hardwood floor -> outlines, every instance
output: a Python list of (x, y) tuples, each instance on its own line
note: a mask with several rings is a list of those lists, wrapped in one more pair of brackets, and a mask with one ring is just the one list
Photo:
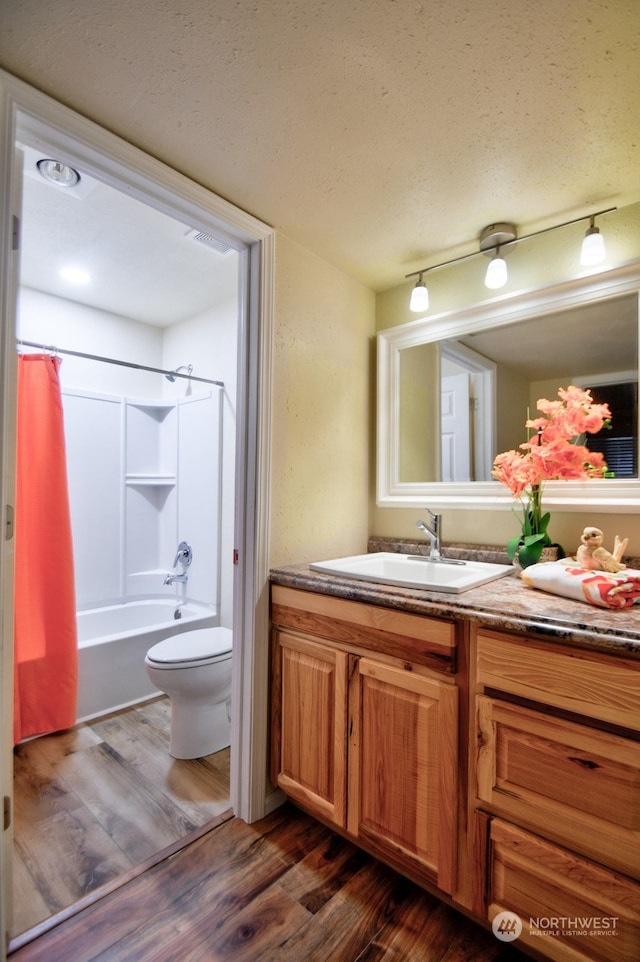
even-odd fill
[(272, 962), (525, 962), (526, 957), (361, 851), (288, 804), (261, 821), (249, 826), (235, 817), (227, 821), (27, 945), (12, 953), (11, 962)]
[(12, 936), (20, 934), (116, 878), (229, 809), (229, 749), (194, 761), (174, 760), (168, 754), (170, 711), (168, 699), (162, 696), (140, 706), (112, 714), (62, 733), (37, 738), (16, 748), (14, 755), (14, 915)]

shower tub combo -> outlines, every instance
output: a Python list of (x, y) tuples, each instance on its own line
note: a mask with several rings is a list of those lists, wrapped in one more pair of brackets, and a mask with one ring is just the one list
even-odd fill
[(177, 606), (175, 599), (156, 598), (82, 610), (77, 613), (79, 673), (77, 721), (84, 721), (133, 704), (158, 694), (158, 690), (151, 682), (145, 667), (145, 655), (151, 647), (172, 635), (219, 625), (219, 619), (215, 611), (206, 605), (188, 602), (179, 608), (180, 618), (175, 618)]

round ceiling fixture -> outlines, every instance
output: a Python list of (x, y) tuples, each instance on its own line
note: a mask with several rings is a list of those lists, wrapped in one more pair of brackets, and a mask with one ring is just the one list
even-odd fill
[(71, 167), (53, 159), (42, 159), (37, 162), (37, 166), (40, 173), (47, 181), (59, 187), (68, 188), (76, 186), (80, 181), (80, 175), (77, 170)]

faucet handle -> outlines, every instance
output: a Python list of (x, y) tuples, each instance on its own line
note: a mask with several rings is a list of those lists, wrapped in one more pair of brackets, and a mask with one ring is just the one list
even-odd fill
[(175, 568), (179, 562), (185, 567), (187, 567), (191, 565), (193, 558), (193, 553), (191, 545), (185, 541), (181, 541), (178, 546), (177, 552), (174, 560), (173, 567)]

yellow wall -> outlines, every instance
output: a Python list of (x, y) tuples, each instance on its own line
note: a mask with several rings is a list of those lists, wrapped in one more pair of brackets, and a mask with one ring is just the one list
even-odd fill
[(366, 551), (368, 534), (369, 487), (373, 464), (371, 453), (374, 366), (371, 349), (374, 332), (375, 304), (373, 292), (279, 233), (276, 239), (275, 321), (273, 350), (272, 465), (270, 560), (271, 566), (328, 558)]
[[(578, 260), (580, 246), (586, 225), (582, 223), (521, 242), (508, 256), (509, 283), (500, 293), (507, 296), (561, 282), (582, 273)], [(485, 260), (480, 257), (425, 275), (430, 297), (430, 314), (438, 314), (481, 303), (496, 295), (484, 288)], [(603, 528), (607, 547), (616, 534), (630, 537), (628, 553), (640, 557), (640, 505), (639, 510), (624, 514), (554, 511), (548, 533), (571, 554), (577, 547), (582, 530), (588, 523)], [(443, 510), (443, 540), (479, 544), (503, 544), (518, 532), (517, 516), (508, 511), (478, 510), (472, 508)], [(640, 203), (601, 217), (597, 223), (606, 239), (607, 253), (606, 267), (612, 267), (640, 257)], [(414, 279), (376, 295), (376, 330), (380, 331), (415, 319), (408, 306)], [(420, 509), (379, 508), (372, 493), (371, 531), (374, 535), (413, 538), (416, 533), (416, 521), (420, 516)]]

